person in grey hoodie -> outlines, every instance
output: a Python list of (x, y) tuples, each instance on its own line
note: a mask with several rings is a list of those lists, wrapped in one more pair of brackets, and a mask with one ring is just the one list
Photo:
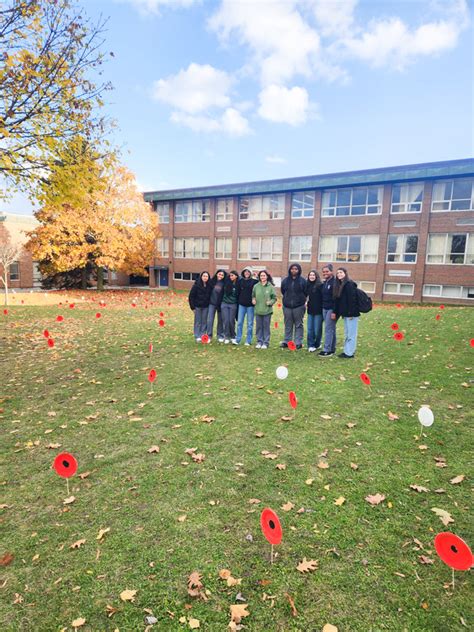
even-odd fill
[(302, 276), (302, 270), (300, 264), (294, 263), (289, 266), (288, 276), (282, 282), (281, 287), (281, 291), (283, 298), (283, 308), (285, 329), (284, 340), (280, 343), (280, 347), (284, 348), (288, 347), (288, 342), (293, 339), (297, 349), (301, 349), (303, 340), (304, 332), (303, 321), (306, 307), (307, 293), (307, 282)]

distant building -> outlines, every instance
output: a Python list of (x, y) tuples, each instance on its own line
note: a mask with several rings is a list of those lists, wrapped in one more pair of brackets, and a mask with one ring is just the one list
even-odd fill
[(474, 304), (474, 159), (457, 160), (265, 181), (149, 192), (143, 194), (159, 215), (161, 235), (157, 245), (159, 255), (150, 266), (150, 285), (154, 287), (188, 288), (202, 270), (207, 269), (212, 273), (218, 268), (239, 270), (250, 265), (255, 271), (266, 267), (278, 282), (287, 274), (289, 262), (301, 262), (304, 274), (329, 262), (346, 267), (351, 277), (376, 300)]
[[(39, 271), (37, 262), (34, 262), (30, 253), (23, 248), (20, 252), (18, 260), (11, 264), (9, 268), (9, 289), (30, 288), (41, 287), (41, 274)], [(38, 224), (37, 220), (31, 216), (20, 215), (5, 213), (0, 211), (0, 243), (4, 240), (10, 240), (11, 243), (22, 245), (28, 241), (27, 232), (35, 229)]]

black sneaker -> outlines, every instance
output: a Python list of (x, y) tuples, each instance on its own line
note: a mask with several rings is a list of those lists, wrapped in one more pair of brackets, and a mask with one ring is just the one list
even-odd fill
[(346, 359), (354, 358), (354, 355), (348, 355), (343, 352), (344, 353), (339, 354), (338, 357)]
[(334, 352), (329, 352), (323, 351), (319, 353), (320, 356), (327, 357), (334, 355)]
[(288, 344), (287, 343), (283, 341), (284, 342), (281, 342), (279, 346), (281, 347), (279, 348), (288, 348)]

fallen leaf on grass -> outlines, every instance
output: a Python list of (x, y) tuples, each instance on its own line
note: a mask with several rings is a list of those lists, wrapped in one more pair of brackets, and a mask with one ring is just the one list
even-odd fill
[(137, 591), (138, 590), (130, 590), (126, 589), (120, 593), (120, 599), (125, 602), (129, 601), (133, 602), (135, 598)]
[(410, 487), (410, 489), (412, 489), (418, 492), (429, 492), (429, 489), (425, 488), (427, 487), (417, 485), (415, 484), (411, 484)]
[(86, 622), (86, 619), (82, 617), (81, 617), (72, 621), (72, 627), (76, 629), (83, 626)]
[(256, 432), (255, 435), (255, 437), (260, 438), (264, 437), (264, 433), (262, 432)]
[(318, 561), (314, 560), (308, 560), (304, 557), (302, 561), (296, 567), (299, 572), (304, 573), (316, 570), (318, 565)]
[(251, 499), (250, 498), (248, 502), (251, 504), (258, 504), (262, 501), (261, 500), (254, 498)]
[(338, 628), (335, 626), (331, 624), (325, 624), (322, 630), (322, 632), (338, 632)]
[(377, 505), (381, 503), (386, 497), (382, 494), (378, 493), (374, 495), (368, 495), (365, 499), (369, 504), (373, 505)]
[(334, 504), (338, 506), (342, 506), (344, 503), (346, 499), (342, 496), (341, 496), (336, 499), (335, 498)]
[(450, 480), (450, 484), (454, 485), (457, 484), (461, 483), (465, 478), (465, 476), (466, 475), (463, 474), (459, 475)]
[(314, 481), (314, 479), (310, 478), (305, 481), (306, 486), (307, 485), (312, 485)]
[(226, 569), (222, 569), (219, 573), (219, 577), (224, 580), (226, 580), (227, 584), (228, 587), (232, 587), (238, 585), (240, 585), (242, 580), (241, 579), (237, 579), (233, 577), (230, 570)]
[(79, 474), (79, 478), (82, 480), (83, 480), (90, 476), (91, 472), (89, 471)]
[(71, 496), (63, 500), (63, 504), (65, 505), (72, 504), (75, 500), (75, 496)]
[(442, 509), (436, 508), (432, 508), (431, 510), (437, 515), (439, 516), (442, 522), (447, 527), (450, 523), (454, 523), (454, 520), (448, 512)]
[(292, 614), (293, 617), (297, 617), (298, 614), (295, 606), (293, 598), (287, 593), (285, 593), (285, 595), (287, 598), (289, 602), (291, 608)]
[(234, 604), (230, 606), (231, 616), (231, 622), (238, 624), (240, 623), (242, 618), (249, 616), (251, 614), (247, 610), (248, 604)]
[(96, 537), (97, 540), (101, 541), (108, 532), (110, 532), (110, 528), (106, 528), (102, 529), (102, 527), (99, 531), (98, 535)]
[(61, 445), (60, 443), (51, 443), (46, 446), (47, 449), (56, 449), (62, 446)]
[(2, 566), (3, 567), (8, 565), (13, 561), (14, 557), (12, 553), (6, 552), (0, 559), (0, 566)]
[(207, 601), (207, 597), (202, 590), (204, 587), (201, 581), (202, 576), (199, 572), (195, 571), (189, 575), (187, 583), (188, 586), (187, 591), (188, 595), (192, 597), (199, 597)]
[(388, 411), (387, 415), (389, 419), (389, 420), (394, 421), (399, 419), (399, 416), (397, 414), (393, 413), (390, 411)]
[(295, 505), (292, 503), (288, 501), (288, 502), (281, 506), (282, 509), (286, 512), (287, 512), (294, 508)]
[(72, 549), (79, 549), (82, 545), (86, 543), (86, 539), (81, 539), (70, 545), (71, 550)]
[(286, 470), (286, 464), (277, 464), (276, 467), (276, 469), (281, 470)]
[(200, 622), (199, 620), (194, 618), (190, 618), (188, 622), (189, 624), (189, 628), (192, 629), (196, 629), (200, 628)]
[(356, 423), (348, 422), (346, 425), (349, 429), (354, 428), (356, 425)]
[(327, 414), (324, 414), (320, 415), (320, 418), (324, 420), (330, 420), (333, 418), (329, 415)]
[(156, 445), (152, 445), (147, 451), (149, 453), (159, 453), (160, 449), (160, 447)]
[(200, 421), (202, 421), (206, 423), (212, 423), (214, 420), (215, 422), (215, 417), (210, 416), (206, 415), (204, 415), (200, 417)]
[(187, 515), (185, 514), (178, 517), (178, 522), (184, 523), (183, 522), (187, 519)]
[(430, 565), (434, 563), (434, 560), (424, 555), (420, 555), (418, 558), (421, 564), (428, 565)]
[(112, 618), (118, 611), (118, 608), (116, 608), (112, 606), (107, 604), (106, 607), (106, 611), (108, 618)]
[(354, 463), (351, 463), (350, 465), (351, 469), (356, 470), (359, 468), (358, 464)]
[(319, 461), (317, 465), (318, 468), (323, 469), (327, 469), (329, 468), (329, 464), (327, 462), (323, 461)]

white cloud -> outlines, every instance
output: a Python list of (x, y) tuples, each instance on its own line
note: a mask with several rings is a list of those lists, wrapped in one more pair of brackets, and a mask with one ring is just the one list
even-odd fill
[(286, 123), (295, 126), (305, 123), (308, 117), (309, 101), (308, 93), (305, 88), (297, 87), (287, 88), (283, 86), (275, 85), (270, 85), (263, 89), (259, 94), (260, 106), (258, 112), (262, 118), (275, 122)]
[(322, 35), (328, 37), (333, 36), (339, 38), (349, 33), (353, 29), (354, 21), (354, 12), (359, 0), (307, 0), (308, 4), (312, 9), (317, 23), (321, 31)]
[(272, 154), (265, 157), (265, 162), (267, 162), (273, 164), (286, 164), (287, 160), (284, 158), (276, 154)]
[(125, 2), (132, 5), (135, 8), (143, 15), (155, 14), (156, 15), (160, 13), (160, 9), (165, 7), (176, 8), (187, 8), (199, 1), (200, 0), (120, 0), (123, 4)]
[(242, 116), (240, 112), (234, 108), (228, 107), (218, 118), (208, 115), (195, 115), (176, 111), (172, 113), (171, 120), (176, 123), (189, 128), (196, 132), (212, 133), (213, 132), (221, 132), (233, 137), (237, 137), (247, 135), (251, 133), (250, 127), (246, 118)]
[(224, 71), (219, 70), (208, 64), (202, 65), (191, 63), (186, 70), (181, 70), (175, 75), (153, 82), (153, 98), (169, 104), (183, 112), (193, 114), (204, 111), (211, 107), (217, 107), (222, 108), (230, 105), (230, 99), (228, 93), (232, 83), (231, 77)]
[[(248, 1), (223, 0), (219, 10), (209, 19), (209, 25), (212, 30), (216, 31), (223, 42), (229, 42), (235, 32), (241, 44), (251, 48), (259, 66), (261, 81), (264, 85), (289, 81), (296, 75), (311, 76), (311, 58), (318, 53), (320, 45), (318, 34), (304, 20), (293, 1), (266, 1), (262, 2)], [(255, 65), (254, 59), (251, 66)]]

